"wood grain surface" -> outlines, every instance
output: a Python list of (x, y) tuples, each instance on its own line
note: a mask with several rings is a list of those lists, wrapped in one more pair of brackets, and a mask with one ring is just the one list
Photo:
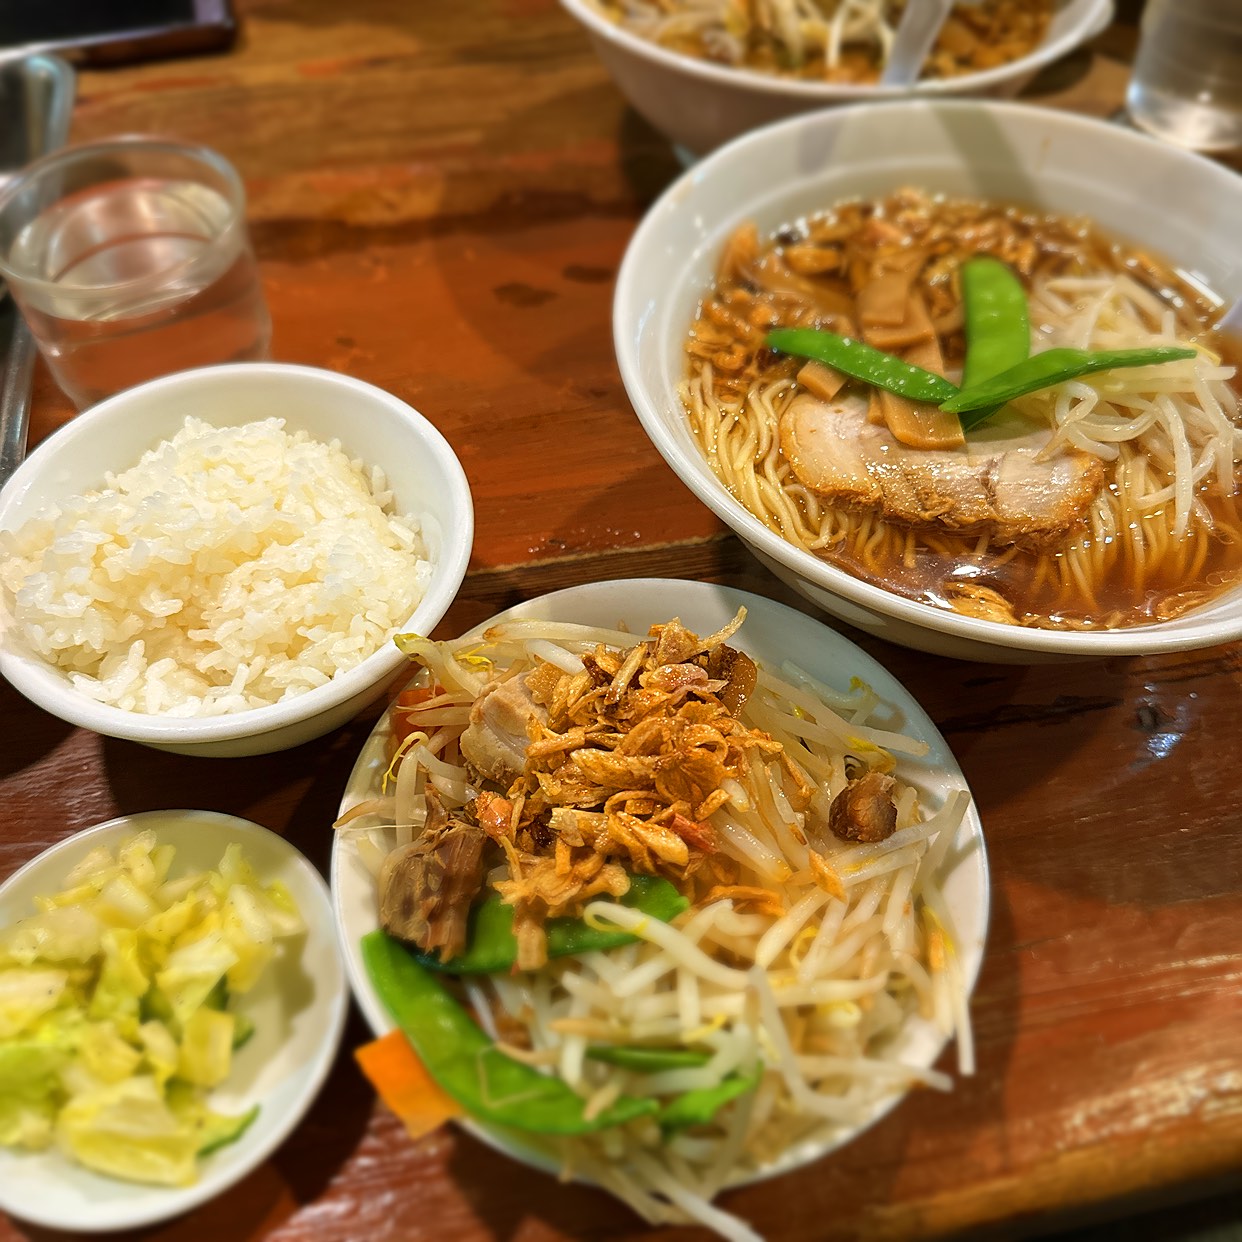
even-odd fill
[[(624, 106), (578, 29), (553, 1), (243, 0), (240, 44), (224, 55), (82, 74), (74, 138), (152, 131), (211, 144), (240, 168), (275, 330), (274, 357), (342, 370), (387, 388), (429, 415), (457, 449), (474, 490), (479, 529), (466, 587), (438, 631), (446, 636), (521, 598), (580, 581), (651, 575), (724, 581), (799, 605), (680, 484), (645, 438), (624, 397), (610, 347), (610, 287), (630, 231), (647, 204), (679, 170), (667, 144)], [(987, 956), (973, 1004), (980, 1069), (948, 1097), (917, 1092), (859, 1141), (805, 1171), (725, 1196), (725, 1204), (774, 1242), (1041, 1234), (1079, 1217), (1119, 1215), (1135, 1204), (1184, 1200), (1235, 1178), (1242, 1163), (1242, 822), (1237, 772), (1242, 734), (1242, 649), (1033, 669), (958, 664), (851, 634), (905, 683), (947, 736), (976, 794), (990, 853), (994, 899)], [(604, 1194), (527, 1171), (451, 1128), (414, 1144), (374, 1098), (348, 1053), (368, 1035), (355, 1015), (329, 1084), (300, 1127), (268, 1163), (212, 1204), (141, 1236), (163, 1242), (443, 1239), (489, 1242), (703, 1238), (696, 1230), (652, 1231)], [(37, 710), (0, 682), (0, 878), (64, 835), (119, 813), (182, 805), (239, 813), (281, 832), (326, 868), (339, 794), (376, 713), (320, 741), (274, 757), (211, 761), (171, 756), (75, 730)], [(1134, 29), (1124, 20), (1032, 84), (1032, 101), (1108, 118), (1121, 104)], [(42, 369), (34, 393), (33, 437), (38, 440), (72, 414)], [(0, 1216), (0, 1242), (56, 1236)]]

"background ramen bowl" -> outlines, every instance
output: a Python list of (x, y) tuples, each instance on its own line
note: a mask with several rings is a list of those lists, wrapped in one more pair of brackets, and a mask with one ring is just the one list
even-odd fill
[(739, 503), (710, 470), (688, 425), (677, 387), (687, 368), (683, 346), (699, 297), (710, 284), (722, 243), (743, 221), (754, 220), (763, 236), (789, 221), (849, 198), (880, 196), (903, 186), (1030, 205), (1049, 212), (1087, 215), (1106, 231), (1152, 249), (1238, 307), (1242, 300), (1242, 179), (1217, 164), (1118, 126), (1012, 103), (914, 100), (803, 115), (740, 138), (695, 166), (658, 199), (633, 236), (620, 270), (614, 306), (614, 344), (627, 393), (653, 443), (688, 487), (739, 535), (775, 573), (833, 616), (885, 639), (927, 651), (978, 661), (1023, 663), (1203, 648), (1242, 636), (1242, 587), (1175, 620), (1147, 626), (1087, 633), (1024, 628), (970, 618), (907, 599), (853, 577), (778, 537)]
[[(473, 540), (473, 510), (469, 484), (454, 452), (436, 428), (412, 407), (379, 388), (334, 372), (276, 363), (241, 363), (175, 373), (122, 392), (79, 415), (37, 447), (0, 492), (0, 529), (16, 529), (44, 504), (100, 486), (105, 472), (134, 465), (145, 451), (174, 435), (189, 415), (221, 427), (274, 416), (284, 418), (287, 431), (303, 429), (320, 441), (338, 440), (350, 455), (384, 470), (399, 511), (420, 515), (434, 570), (423, 600), (401, 628), (428, 634), (447, 610), (463, 579)], [(76, 691), (64, 673), (24, 648), (11, 632), (0, 632), (0, 672), (29, 700), (74, 725), (177, 753), (213, 756), (255, 755), (290, 748), (333, 730), (381, 695), (407, 660), (391, 641), (341, 676), (287, 701), (230, 715), (185, 719), (129, 712), (97, 702)]]
[(930, 80), (909, 88), (887, 88), (784, 79), (756, 71), (725, 66), (672, 52), (624, 30), (603, 15), (593, 0), (560, 0), (564, 8), (585, 27), (599, 57), (630, 104), (654, 126), (690, 154), (700, 154), (750, 130), (785, 117), (838, 104), (896, 98), (911, 93), (930, 97), (951, 95), (1004, 96), (1016, 94), (1040, 69), (1101, 32), (1113, 17), (1113, 0), (1060, 0), (1045, 40), (1027, 56), (995, 68), (944, 80)]

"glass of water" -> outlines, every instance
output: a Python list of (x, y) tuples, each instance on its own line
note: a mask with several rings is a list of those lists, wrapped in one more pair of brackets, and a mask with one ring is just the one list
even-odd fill
[(165, 373), (208, 364), (265, 358), (272, 328), (246, 229), (244, 192), (238, 175), (226, 160), (209, 149), (148, 138), (128, 137), (61, 150), (30, 165), (0, 192), (0, 275), (8, 284), (57, 382), (80, 410), (128, 386)]
[(1173, 143), (1202, 151), (1219, 152), (1242, 147), (1242, 0), (1148, 0), (1141, 19), (1140, 42), (1127, 95), (1127, 108), (1135, 125)]

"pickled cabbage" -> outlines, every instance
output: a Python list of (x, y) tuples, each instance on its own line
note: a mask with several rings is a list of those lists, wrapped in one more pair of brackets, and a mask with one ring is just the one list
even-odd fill
[(288, 939), (304, 930), (295, 904), (280, 884), (263, 885), (236, 845), (228, 845), (217, 869), (168, 880), (174, 852), (148, 830), (128, 839), (115, 851), (97, 847), (72, 870), (61, 892), (36, 899), (37, 913), (0, 931), (0, 1145), (36, 1151), (53, 1145), (91, 1169), (117, 1178), (161, 1185), (186, 1185), (196, 1180), (198, 1158), (240, 1137), (258, 1111), (228, 1117), (209, 1108), (208, 1092), (228, 1078), (233, 1053), (254, 1029), (248, 1019), (229, 1010), (231, 997), (251, 989)]

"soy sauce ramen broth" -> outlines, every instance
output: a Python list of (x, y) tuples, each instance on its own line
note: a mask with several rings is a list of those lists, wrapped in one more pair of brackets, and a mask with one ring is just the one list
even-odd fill
[(958, 380), (966, 347), (957, 269), (972, 254), (992, 254), (1014, 267), (1030, 294), (1033, 352), (1070, 341), (1052, 338), (1046, 300), (1082, 301), (1117, 283), (1149, 339), (1201, 344), (1232, 366), (1240, 351), (1213, 331), (1221, 303), (1153, 255), (1104, 236), (1086, 220), (1037, 214), (1017, 206), (937, 198), (906, 189), (882, 201), (852, 202), (788, 225), (764, 241), (747, 225), (731, 237), (720, 257), (717, 281), (701, 302), (687, 343), (688, 375), (682, 390), (692, 428), (714, 472), (742, 504), (784, 538), (862, 579), (913, 599), (986, 619), (1046, 628), (1099, 629), (1157, 622), (1203, 603), (1242, 577), (1242, 532), (1236, 496), (1236, 464), (1242, 439), (1237, 427), (1237, 381), (1221, 367), (1208, 371), (1220, 410), (1220, 467), (1213, 473), (1199, 470), (1208, 448), (1190, 445), (1198, 473), (1192, 510), (1179, 531), (1171, 502), (1137, 508), (1136, 473), (1149, 495), (1169, 486), (1175, 454), (1168, 444), (1123, 446), (1089, 515), (1054, 546), (1027, 547), (893, 523), (873, 513), (833, 504), (799, 481), (782, 449), (777, 424), (799, 388), (795, 378), (804, 361), (775, 354), (763, 345), (771, 326), (822, 327), (845, 335), (858, 334), (855, 294), (873, 272), (910, 263), (938, 335), (948, 378)]

